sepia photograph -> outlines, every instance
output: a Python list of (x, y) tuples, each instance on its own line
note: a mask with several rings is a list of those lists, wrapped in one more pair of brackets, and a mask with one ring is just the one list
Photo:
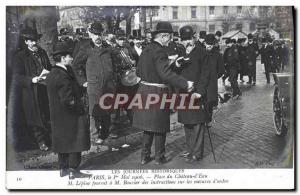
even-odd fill
[(295, 115), (296, 111), (295, 38), (296, 7), (292, 6), (223, 6), (175, 5), (135, 6), (5, 6), (6, 38), (5, 56), (6, 60), (6, 186), (7, 190), (30, 189), (82, 189), (86, 190), (139, 189), (203, 189), (268, 189), (295, 190)]

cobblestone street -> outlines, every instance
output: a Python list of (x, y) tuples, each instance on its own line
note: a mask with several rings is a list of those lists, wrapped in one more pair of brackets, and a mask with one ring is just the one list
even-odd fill
[[(89, 152), (85, 152), (83, 156), (82, 169), (92, 170), (103, 169), (141, 169), (164, 168), (203, 168), (208, 169), (223, 168), (283, 168), (292, 167), (292, 160), (291, 149), (288, 147), (293, 145), (291, 132), (284, 137), (279, 137), (275, 134), (272, 116), (273, 112), (272, 107), (273, 82), (266, 84), (263, 66), (257, 60), (257, 81), (256, 86), (250, 86), (246, 83), (240, 83), (240, 87), (243, 93), (242, 97), (237, 100), (230, 99), (228, 103), (219, 105), (219, 109), (215, 112), (213, 125), (210, 131), (216, 159), (215, 164), (207, 132), (205, 132), (205, 142), (204, 156), (201, 161), (190, 163), (186, 163), (184, 158), (180, 157), (180, 153), (186, 150), (184, 131), (181, 125), (176, 122), (177, 115), (173, 113), (171, 127), (172, 131), (167, 136), (167, 144), (166, 148), (167, 156), (171, 158), (170, 162), (160, 166), (155, 165), (153, 161), (145, 165), (140, 165), (141, 142), (142, 134), (139, 130), (128, 128), (122, 129), (122, 136), (117, 139), (108, 139), (103, 146), (93, 146)], [(11, 169), (23, 169), (22, 166), (26, 169), (48, 169), (57, 168), (57, 156), (50, 152), (42, 154), (36, 150), (17, 154), (17, 159), (23, 162), (16, 165), (12, 165)], [(219, 87), (219, 91), (230, 90), (230, 85), (227, 81), (225, 88), (220, 80)], [(125, 143), (131, 145), (125, 148), (120, 147)], [(29, 153), (30, 158), (25, 159), (23, 158)], [(118, 149), (112, 152), (112, 148)], [(243, 79), (247, 81), (248, 77)]]

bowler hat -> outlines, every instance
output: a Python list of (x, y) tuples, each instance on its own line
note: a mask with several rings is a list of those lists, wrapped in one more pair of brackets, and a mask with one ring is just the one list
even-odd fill
[(200, 31), (199, 36), (199, 38), (204, 39), (205, 39), (206, 33), (206, 31)]
[(66, 35), (70, 34), (70, 30), (67, 28), (63, 28), (61, 30), (60, 28), (60, 33), (61, 37), (62, 35)]
[(28, 39), (36, 41), (41, 38), (42, 34), (38, 34), (36, 29), (28, 28), (24, 29), (21, 31), (21, 36), (25, 38), (26, 39)]
[(117, 30), (115, 34), (116, 34), (116, 38), (119, 39), (124, 39), (122, 40), (126, 39), (125, 31), (121, 29), (119, 30)]
[(173, 33), (173, 31), (171, 23), (166, 21), (162, 21), (158, 22), (155, 29), (152, 33), (154, 34), (163, 33)]
[(194, 32), (192, 27), (190, 26), (185, 26), (181, 28), (180, 29), (180, 37), (182, 41), (185, 40), (190, 40), (192, 39), (195, 32)]
[(86, 29), (84, 28), (76, 28), (75, 33), (79, 35), (84, 35), (86, 33)]
[(216, 41), (215, 35), (210, 33), (211, 34), (206, 35), (205, 39), (205, 43), (209, 45), (213, 45), (217, 42)]
[(244, 38), (238, 38), (237, 43), (241, 43), (245, 42), (246, 39)]
[(71, 54), (73, 52), (73, 48), (71, 44), (67, 42), (58, 42), (54, 45), (53, 50), (53, 56), (57, 55), (58, 54)]
[(99, 22), (96, 22), (92, 23), (89, 29), (88, 28), (89, 32), (90, 32), (97, 35), (101, 34), (103, 31), (104, 30), (101, 23)]
[(247, 35), (248, 39), (253, 39), (253, 35), (250, 33)]
[(225, 40), (225, 44), (227, 44), (231, 43), (231, 39), (229, 38)]
[(219, 31), (218, 30), (215, 34), (215, 36), (221, 37), (222, 35), (223, 34)]

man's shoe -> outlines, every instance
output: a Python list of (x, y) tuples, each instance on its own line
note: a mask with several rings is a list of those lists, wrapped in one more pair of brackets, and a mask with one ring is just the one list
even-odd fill
[(254, 83), (251, 85), (255, 86), (256, 84), (256, 82), (252, 82)]
[(48, 151), (49, 150), (48, 146), (44, 143), (40, 143), (39, 146), (40, 150), (43, 151)]
[(68, 169), (60, 169), (60, 177), (64, 177), (64, 176), (68, 175), (69, 172)]
[(109, 137), (113, 139), (117, 139), (118, 137), (118, 135), (114, 133), (110, 133), (109, 136)]
[(187, 157), (190, 153), (188, 151), (184, 151), (180, 153), (179, 156), (180, 157)]
[(161, 165), (166, 163), (170, 161), (170, 159), (165, 158), (167, 157), (162, 157), (162, 158), (155, 160), (155, 164), (157, 165)]
[(147, 158), (143, 158), (141, 161), (141, 164), (144, 165), (148, 163), (153, 160), (151, 157), (145, 157)]
[(78, 170), (72, 169), (74, 168), (69, 168), (69, 179), (82, 178), (86, 178), (91, 176), (91, 174), (89, 174), (83, 173)]

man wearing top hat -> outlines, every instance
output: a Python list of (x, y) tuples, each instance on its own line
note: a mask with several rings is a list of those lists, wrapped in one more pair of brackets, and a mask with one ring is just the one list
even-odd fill
[(52, 127), (52, 151), (58, 153), (58, 156), (60, 172), (61, 177), (69, 175), (70, 180), (79, 177), (87, 176), (78, 170), (81, 160), (81, 151), (89, 150), (90, 144), (89, 131), (87, 127), (88, 120), (84, 115), (84, 109), (82, 101), (82, 90), (77, 81), (70, 65), (73, 59), (71, 55), (72, 53), (72, 46), (65, 42), (58, 42), (54, 48), (53, 57), (55, 64), (46, 79), (50, 109), (50, 115)]
[(51, 70), (51, 65), (47, 54), (45, 50), (38, 46), (37, 43), (41, 35), (37, 33), (36, 29), (27, 28), (21, 31), (22, 40), (25, 43), (25, 47), (21, 50), (17, 52), (13, 60), (13, 80), (15, 81), (16, 87), (21, 87), (21, 94), (16, 98), (22, 98), (18, 101), (22, 102), (22, 109), (24, 113), (26, 124), (28, 128), (32, 130), (35, 138), (38, 144), (40, 149), (44, 151), (49, 150), (46, 142), (47, 136), (47, 129), (50, 128), (49, 121), (49, 110), (48, 103), (47, 90), (44, 81), (48, 72)]
[[(147, 46), (142, 52), (137, 67), (137, 72), (142, 81), (141, 80), (140, 86), (137, 92), (142, 97), (148, 97), (151, 93), (161, 97), (169, 92), (168, 85), (181, 89), (191, 91), (193, 88), (193, 83), (178, 75), (170, 69), (170, 65), (176, 59), (169, 61), (167, 54), (163, 47), (168, 45), (171, 39), (171, 35), (173, 31), (171, 23), (164, 21), (160, 21), (157, 25), (155, 31), (152, 33), (154, 41)], [(141, 164), (145, 164), (151, 161), (151, 147), (154, 138), (155, 141), (155, 164), (159, 165), (168, 162), (168, 160), (165, 155), (165, 149), (166, 133), (170, 131), (170, 111), (166, 108), (161, 108), (155, 104), (146, 109), (136, 109), (134, 113), (133, 126), (144, 131), (142, 141)]]
[(113, 69), (111, 55), (111, 48), (103, 46), (103, 38), (102, 34), (103, 30), (102, 24), (99, 22), (93, 22), (88, 30), (90, 40), (81, 46), (77, 54), (74, 59), (73, 65), (73, 69), (78, 80), (81, 86), (87, 87), (87, 91), (89, 102), (90, 128), (92, 140), (97, 144), (102, 144), (104, 140), (108, 137), (109, 133), (110, 123), (111, 125), (110, 113), (109, 111), (100, 109), (99, 100), (102, 95), (106, 93), (114, 93), (115, 87), (113, 76)]
[(185, 49), (185, 54), (182, 58), (186, 60), (181, 60), (181, 58), (178, 58), (175, 63), (178, 68), (179, 74), (188, 80), (194, 82), (195, 89), (195, 93), (187, 93), (185, 89), (180, 89), (179, 92), (181, 94), (187, 94), (191, 99), (191, 96), (195, 96), (198, 98), (197, 105), (201, 108), (193, 110), (191, 109), (178, 110), (178, 122), (184, 124), (185, 135), (186, 139), (186, 143), (188, 147), (187, 162), (200, 160), (203, 156), (204, 146), (204, 131), (206, 127), (204, 123), (208, 122), (209, 116), (207, 105), (207, 87), (210, 81), (209, 79), (210, 69), (209, 64), (205, 62), (206, 56), (206, 51), (202, 47), (198, 47), (195, 45), (196, 39), (194, 36), (194, 32), (192, 26), (185, 26), (180, 29), (180, 34), (181, 42)]
[(248, 35), (248, 43), (246, 49), (246, 57), (248, 62), (249, 78), (249, 82), (247, 83), (254, 85), (256, 84), (256, 61), (257, 57), (259, 54), (259, 48), (257, 43), (255, 42), (254, 41), (253, 36), (250, 32)]

